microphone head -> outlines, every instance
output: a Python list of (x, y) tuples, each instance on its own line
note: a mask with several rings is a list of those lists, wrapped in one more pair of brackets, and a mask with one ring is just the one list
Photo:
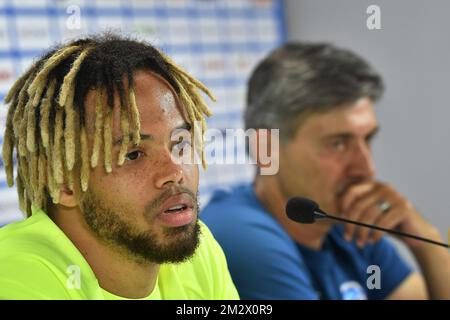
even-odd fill
[(297, 197), (293, 197), (287, 202), (286, 209), (286, 213), (289, 218), (294, 221), (305, 224), (310, 224), (314, 223), (316, 219), (315, 215), (315, 211), (320, 211), (319, 207), (317, 203), (307, 198)]

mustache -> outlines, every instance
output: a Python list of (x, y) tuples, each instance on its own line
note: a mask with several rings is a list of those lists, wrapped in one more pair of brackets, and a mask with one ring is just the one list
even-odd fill
[(198, 211), (198, 196), (188, 188), (181, 186), (174, 186), (164, 191), (147, 205), (145, 208), (145, 213), (154, 215), (153, 214), (166, 200), (175, 195), (177, 195), (183, 193), (188, 194), (189, 196), (192, 200), (194, 207), (195, 210)]

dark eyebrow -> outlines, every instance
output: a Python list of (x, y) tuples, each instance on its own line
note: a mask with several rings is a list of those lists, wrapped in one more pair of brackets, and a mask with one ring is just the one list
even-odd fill
[[(140, 139), (143, 140), (154, 140), (154, 137), (151, 135), (146, 134), (142, 133), (140, 133)], [(123, 138), (122, 136), (118, 138), (118, 139), (113, 142), (113, 146), (116, 146), (121, 144), (123, 140)], [(131, 142), (132, 137), (131, 133), (129, 137), (130, 139)]]
[[(345, 132), (341, 132), (343, 133), (337, 133), (333, 134), (323, 137), (323, 140), (329, 140), (337, 138), (348, 140), (354, 137), (354, 134)], [(379, 131), (381, 129), (377, 126), (378, 127), (374, 128), (371, 132), (366, 135), (365, 139), (369, 139), (369, 140), (375, 137)]]
[(350, 133), (336, 133), (325, 136), (321, 139), (325, 141), (328, 140), (330, 140), (338, 138), (346, 140), (350, 139), (355, 136), (354, 135)]
[(380, 129), (380, 127), (376, 127), (375, 129), (366, 136), (366, 139), (371, 140), (379, 133)]

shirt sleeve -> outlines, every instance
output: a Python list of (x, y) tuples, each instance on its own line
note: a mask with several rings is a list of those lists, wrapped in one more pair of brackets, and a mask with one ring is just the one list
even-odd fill
[(381, 281), (380, 288), (374, 288), (368, 291), (368, 295), (369, 299), (386, 299), (413, 271), (411, 266), (401, 257), (392, 243), (387, 237), (383, 237), (366, 252), (367, 258), (371, 265), (375, 267), (372, 271), (372, 275), (376, 277), (375, 272), (379, 272)]

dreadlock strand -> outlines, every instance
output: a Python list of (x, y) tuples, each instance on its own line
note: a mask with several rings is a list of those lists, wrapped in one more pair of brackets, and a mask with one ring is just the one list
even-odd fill
[(98, 162), (100, 145), (101, 145), (101, 141), (103, 118), (102, 92), (100, 88), (99, 88), (96, 93), (95, 119), (95, 128), (93, 148), (92, 152), (91, 161), (91, 167), (93, 168), (97, 166)]
[(31, 203), (32, 205), (31, 198), (31, 197), (27, 195), (27, 191), (25, 191), (25, 201), (26, 213), (27, 217), (30, 217), (32, 214)]
[(24, 158), (27, 154), (27, 127), (29, 112), (27, 112), (28, 110), (25, 105), (23, 109), (23, 116), (18, 125), (18, 134), (16, 137), (18, 141), (18, 149), (19, 155)]
[(185, 86), (179, 81), (179, 77), (175, 75), (175, 79), (179, 86), (179, 98), (184, 108), (187, 113), (189, 120), (192, 123), (196, 120), (195, 115), (193, 109), (193, 102), (191, 97), (186, 90)]
[(46, 161), (44, 150), (43, 146), (41, 144), (39, 149), (38, 166), (38, 185), (36, 190), (35, 199), (36, 204), (39, 208), (44, 209), (44, 200), (45, 196), (44, 193), (46, 181), (45, 179)]
[(43, 161), (42, 159), (43, 155), (39, 153), (39, 154), (36, 158), (36, 176), (35, 180), (36, 186), (35, 184), (34, 191), (33, 204), (35, 204), (38, 208), (42, 209), (42, 201), (43, 197), (42, 192), (43, 188), (42, 187), (43, 177), (43, 173), (41, 172)]
[[(215, 98), (205, 85), (190, 75), (180, 67), (175, 64), (170, 58), (166, 57), (170, 67), (173, 71), (175, 79), (179, 85), (180, 89), (180, 100), (183, 102), (191, 121), (197, 120), (201, 122), (201, 129), (199, 135), (199, 141), (195, 141), (193, 142), (195, 150), (201, 155), (202, 165), (205, 170), (207, 166), (203, 149), (204, 143), (204, 139), (203, 135), (206, 130), (206, 122), (203, 115), (211, 116), (212, 114), (201, 95), (197, 92), (196, 88), (198, 88), (208, 95), (215, 102)], [(193, 129), (194, 138), (198, 136), (194, 133), (196, 129), (194, 124)]]
[(58, 101), (59, 105), (65, 107), (66, 117), (64, 133), (65, 148), (66, 164), (68, 171), (72, 171), (75, 163), (75, 126), (78, 126), (75, 122), (74, 97), (75, 91), (75, 78), (83, 61), (87, 56), (91, 49), (92, 48), (87, 48), (81, 52), (74, 62), (70, 71), (65, 76), (62, 84)]
[(87, 136), (85, 127), (82, 127), (81, 130), (81, 188), (84, 193), (87, 189), (88, 187), (89, 177), (89, 153), (87, 140)]
[[(196, 87), (202, 91), (209, 96), (212, 101), (216, 101), (216, 99), (206, 86), (198, 80), (193, 77), (182, 68), (172, 61), (173, 60), (161, 52), (165, 60), (172, 72), (174, 76), (175, 80), (179, 85), (180, 89), (180, 97), (182, 101), (186, 104), (185, 107), (190, 115), (194, 110), (199, 111), (196, 119), (203, 122), (204, 120), (202, 113), (208, 117), (212, 115), (212, 113), (209, 109), (207, 105), (201, 95), (197, 92)], [(207, 127), (202, 124), (202, 129)], [(204, 129), (201, 133), (201, 136), (203, 136)], [(190, 119), (193, 119), (192, 115)]]
[(49, 110), (51, 105), (51, 101), (47, 98), (42, 99), (42, 106), (40, 110), (40, 135), (44, 148), (48, 148), (49, 142), (49, 114), (50, 114)]
[(28, 157), (29, 174), (30, 176), (29, 180), (30, 182), (30, 188), (28, 188), (30, 192), (30, 199), (34, 199), (37, 194), (38, 190), (38, 156), (35, 152)]
[(75, 181), (74, 174), (75, 174), (74, 170), (70, 171), (66, 170), (64, 173), (64, 178), (66, 179), (67, 187), (70, 191), (73, 191), (74, 189)]
[(139, 111), (137, 106), (135, 93), (133, 88), (131, 87), (130, 86), (129, 97), (130, 104), (131, 110), (131, 122), (133, 127), (132, 130), (132, 139), (133, 145), (138, 145), (140, 142), (140, 118)]
[(120, 123), (122, 134), (122, 140), (117, 163), (119, 166), (123, 165), (130, 140), (128, 116), (124, 106), (122, 106), (120, 114)]
[[(127, 97), (125, 94), (124, 82), (120, 80), (116, 80), (116, 86), (119, 97), (120, 105), (120, 119), (121, 139), (121, 144), (119, 152), (117, 159), (117, 165), (122, 166), (125, 160), (125, 156), (127, 151), (130, 140), (130, 133), (129, 129), (130, 129), (128, 113), (129, 113), (129, 105)], [(114, 78), (118, 78), (117, 70), (112, 72)]]
[(62, 147), (63, 125), (63, 111), (59, 109), (56, 113), (55, 122), (54, 144), (53, 149), (52, 155), (53, 157), (52, 161), (53, 165), (53, 174), (55, 181), (57, 185), (63, 183), (63, 176), (62, 151)]
[[(78, 162), (79, 162), (80, 157), (78, 156), (80, 151), (78, 150), (84, 151), (81, 149), (82, 145), (82, 139), (81, 135), (82, 133), (82, 129), (84, 129), (84, 124), (81, 120), (81, 116), (79, 112), (74, 112), (74, 120), (73, 125), (74, 123), (73, 137), (72, 141), (74, 142), (73, 150), (74, 162), (75, 160), (75, 155)], [(71, 171), (68, 172), (68, 176), (72, 178), (72, 184), (70, 188), (72, 188), (69, 190), (75, 191), (74, 187), (75, 183), (75, 178), (73, 177), (76, 177), (76, 182), (79, 183), (80, 181), (80, 177), (75, 174), (79, 172), (76, 172), (72, 167)], [(67, 165), (68, 164), (66, 160), (66, 167)]]
[(27, 129), (26, 144), (27, 148), (30, 153), (34, 153), (36, 150), (36, 142), (35, 144), (36, 138), (35, 136), (36, 132), (36, 116), (35, 112), (36, 112), (35, 108), (31, 105), (30, 104), (28, 108), (27, 125)]
[(194, 108), (194, 105), (191, 98), (184, 88), (180, 89), (180, 100), (184, 106), (190, 120), (191, 125), (191, 136), (193, 136), (192, 142), (193, 150), (201, 156), (202, 161), (202, 165), (206, 170), (206, 161), (204, 160), (203, 143), (203, 135), (204, 131), (203, 128), (198, 128), (198, 124), (197, 122), (198, 118), (203, 119), (203, 118), (200, 112)]
[(128, 94), (126, 97), (127, 102), (126, 102), (129, 107), (130, 118), (129, 118), (131, 130), (130, 134), (132, 145), (135, 146), (139, 145), (141, 139), (140, 136), (140, 116), (138, 107), (136, 101), (136, 96), (135, 92), (133, 76), (133, 72), (128, 64), (127, 68), (128, 84)]
[(49, 87), (47, 90), (45, 97), (42, 101), (40, 111), (40, 133), (42, 141), (44, 148), (48, 148), (49, 144), (49, 125), (50, 109), (52, 105), (53, 100), (53, 96), (55, 92), (56, 86), (56, 79), (53, 79), (50, 83)]
[(194, 87), (190, 85), (190, 91), (195, 93), (192, 94), (192, 100), (196, 108), (197, 109), (208, 117), (212, 115), (212, 113), (202, 97), (201, 96), (201, 95), (196, 92), (195, 91), (195, 87)]
[(75, 162), (75, 152), (76, 154), (75, 145), (75, 126), (77, 126), (75, 111), (73, 104), (73, 100), (75, 88), (71, 88), (65, 107), (65, 124), (64, 133), (65, 161), (68, 171), (70, 171), (73, 169)]
[(4, 100), (6, 104), (9, 104), (12, 100), (14, 98), (19, 94), (22, 89), (27, 87), (26, 84), (30, 79), (32, 74), (36, 72), (36, 68), (39, 63), (38, 62), (34, 64), (17, 80), (15, 82), (9, 91), (7, 95)]
[[(216, 98), (208, 88), (201, 82), (197, 79), (188, 74), (187, 72), (182, 69), (178, 66), (174, 65), (173, 68), (184, 76), (186, 80), (184, 80), (194, 88), (197, 88), (204, 92), (214, 103), (216, 100)], [(194, 90), (192, 90), (196, 97), (200, 95)]]
[[(27, 212), (27, 197), (29, 196), (29, 192), (28, 190), (30, 186), (27, 180), (28, 177), (29, 179), (28, 171), (29, 173), (28, 166), (28, 162), (26, 158), (27, 157), (20, 157), (18, 161), (18, 177), (21, 180), (17, 179), (16, 180), (18, 187), (18, 192), (20, 205), (23, 212)], [(19, 187), (19, 180), (21, 185)]]
[[(179, 74), (175, 73), (174, 77), (179, 87), (179, 97), (188, 115), (188, 117), (192, 125), (191, 134), (194, 136), (193, 145), (194, 150), (201, 156), (202, 164), (203, 168), (207, 169), (207, 166), (203, 149), (204, 143), (203, 135), (206, 130), (206, 122), (203, 115), (209, 116), (211, 113), (200, 95), (196, 91), (194, 86), (184, 77)], [(201, 126), (199, 129), (196, 121), (200, 121)]]
[(53, 173), (52, 160), (50, 152), (50, 148), (48, 148), (46, 153), (47, 157), (47, 171), (46, 169), (47, 175), (47, 185), (50, 196), (52, 198), (52, 202), (55, 204), (59, 202), (59, 190), (57, 190), (57, 186), (55, 180), (54, 182)]
[(91, 50), (93, 48), (86, 48), (85, 50), (81, 52), (74, 62), (71, 69), (70, 70), (65, 76), (61, 88), (59, 97), (59, 101), (58, 101), (60, 106), (64, 106), (69, 95), (71, 90), (73, 90), (74, 86), (74, 83), (76, 76), (83, 61)]
[(13, 163), (13, 141), (10, 129), (7, 128), (5, 133), (2, 150), (2, 156), (4, 163), (5, 168), (7, 177), (7, 183), (9, 187), (12, 187), (14, 182)]
[[(203, 150), (204, 144), (204, 140), (203, 133), (205, 132), (206, 128), (204, 124), (204, 120), (203, 117), (200, 121), (201, 126), (202, 127), (198, 128), (198, 121), (195, 121), (193, 126), (192, 127), (192, 133), (194, 137), (194, 148), (196, 152), (200, 155), (202, 162), (202, 166), (205, 170), (207, 168), (207, 164), (205, 160), (205, 155)], [(196, 111), (194, 110), (194, 112), (198, 112)]]
[(181, 102), (185, 109), (188, 115), (189, 120), (191, 123), (195, 121), (195, 116), (193, 111), (192, 108), (193, 103), (191, 98), (184, 87), (185, 86), (180, 85), (179, 93), (179, 97)]
[(8, 111), (6, 123), (6, 127), (3, 144), (2, 151), (2, 156), (6, 173), (7, 179), (7, 183), (9, 187), (12, 187), (14, 183), (14, 177), (13, 166), (14, 168), (13, 160), (14, 134), (12, 121), (14, 110), (11, 106)]
[(18, 96), (16, 108), (14, 113), (13, 120), (14, 133), (16, 137), (20, 136), (20, 124), (23, 119), (26, 100), (28, 98), (27, 89), (32, 81), (31, 77), (26, 80), (26, 81), (23, 88), (20, 91)]
[(24, 184), (20, 174), (16, 177), (17, 194), (18, 194), (19, 207), (22, 212), (26, 212), (26, 206), (24, 198), (25, 197), (24, 192), (25, 194)]
[(172, 70), (172, 73), (177, 74), (187, 79), (187, 82), (191, 82), (193, 84), (209, 96), (212, 101), (216, 101), (216, 99), (214, 96), (204, 84), (195, 78), (193, 77), (188, 73), (181, 67), (178, 65), (169, 57), (162, 52), (160, 52), (166, 62)]
[(25, 74), (16, 81), (8, 92), (8, 93), (4, 99), (5, 104), (9, 104), (16, 96), (19, 91), (20, 93), (21, 87), (22, 89), (29, 76), (29, 73), (28, 73), (26, 74)]
[(30, 85), (27, 90), (29, 96), (33, 98), (33, 104), (37, 105), (40, 99), (46, 84), (46, 80), (48, 75), (52, 70), (56, 66), (71, 55), (74, 52), (79, 49), (79, 46), (71, 46), (65, 47), (60, 49), (47, 60)]
[(112, 171), (111, 152), (112, 152), (111, 147), (112, 149), (112, 122), (113, 118), (112, 115), (112, 111), (109, 111), (106, 116), (104, 122), (104, 164), (106, 172), (109, 173)]
[(210, 97), (212, 101), (216, 101), (215, 98), (202, 83), (193, 78), (189, 75), (183, 70), (180, 70), (187, 76), (179, 75), (176, 76), (177, 81), (179, 82), (181, 86), (185, 87), (186, 91), (189, 92), (189, 95), (193, 103), (193, 108), (197, 109), (207, 116), (211, 116), (212, 114), (204, 100), (197, 90), (197, 88), (201, 89), (204, 92)]

